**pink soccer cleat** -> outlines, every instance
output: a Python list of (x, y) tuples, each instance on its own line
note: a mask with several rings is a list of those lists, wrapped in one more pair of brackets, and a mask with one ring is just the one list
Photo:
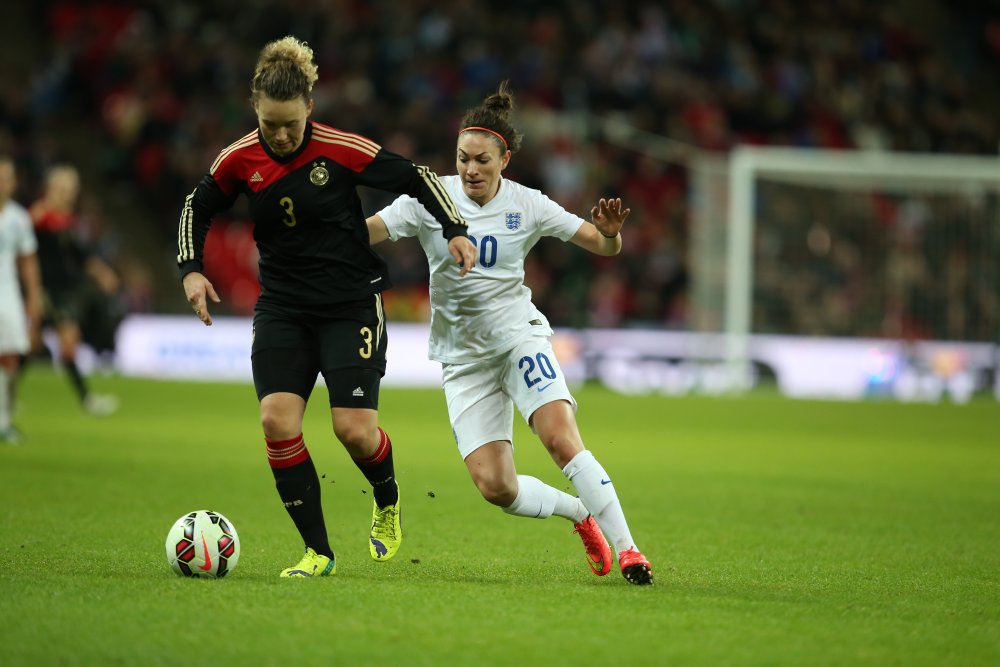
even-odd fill
[(598, 576), (604, 576), (611, 570), (613, 556), (611, 549), (599, 526), (593, 516), (589, 515), (585, 520), (576, 524), (574, 532), (579, 534), (586, 550), (586, 559), (591, 570)]
[(638, 585), (643, 585), (652, 584), (653, 578), (649, 561), (633, 546), (619, 553), (618, 558), (623, 577), (630, 583)]

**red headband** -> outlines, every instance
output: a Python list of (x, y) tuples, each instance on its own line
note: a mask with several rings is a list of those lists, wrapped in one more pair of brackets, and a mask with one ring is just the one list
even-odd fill
[(505, 150), (509, 150), (507, 143), (503, 136), (495, 131), (484, 127), (475, 126), (471, 126), (460, 130), (460, 134), (465, 131), (474, 130), (484, 131), (493, 135), (500, 139), (504, 146)]

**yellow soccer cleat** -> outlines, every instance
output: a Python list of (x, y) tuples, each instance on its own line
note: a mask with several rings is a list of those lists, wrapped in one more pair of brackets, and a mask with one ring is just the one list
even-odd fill
[(370, 553), (372, 558), (377, 561), (385, 561), (391, 559), (399, 549), (402, 539), (400, 503), (398, 498), (396, 504), (381, 508), (374, 502), (372, 524), (370, 534)]
[(317, 553), (311, 548), (307, 548), (305, 554), (298, 564), (292, 567), (284, 569), (280, 574), (280, 578), (300, 578), (318, 576), (329, 576), (336, 573), (336, 567), (335, 558), (331, 558)]

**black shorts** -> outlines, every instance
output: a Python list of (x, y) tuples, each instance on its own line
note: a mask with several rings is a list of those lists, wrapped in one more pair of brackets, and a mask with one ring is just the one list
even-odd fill
[(81, 322), (83, 313), (94, 300), (100, 298), (96, 286), (91, 286), (86, 280), (74, 288), (58, 290), (44, 290), (43, 295), (43, 324), (57, 326), (67, 322)]
[(330, 406), (377, 409), (380, 380), (385, 374), (387, 339), (381, 295), (377, 294), (362, 300), (323, 307), (292, 310), (286, 307), (258, 304), (253, 323), (252, 370), (258, 399), (275, 392), (294, 393), (308, 400), (319, 374), (323, 375), (328, 389)]

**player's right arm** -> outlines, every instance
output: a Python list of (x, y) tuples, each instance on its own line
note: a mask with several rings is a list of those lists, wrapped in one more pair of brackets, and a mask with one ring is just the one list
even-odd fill
[(32, 253), (18, 255), (16, 261), (20, 283), (23, 291), (30, 339), (34, 340), (38, 339), (38, 333), (41, 322), (43, 306), (41, 280), (41, 274), (37, 254), (34, 250)]
[(221, 301), (212, 284), (201, 272), (193, 271), (184, 275), (182, 282), (186, 298), (198, 318), (207, 326), (211, 326), (212, 319), (207, 307), (207, 300), (211, 299), (214, 303), (220, 303)]
[(216, 214), (231, 207), (238, 193), (234, 187), (228, 195), (221, 187), (213, 174), (207, 174), (191, 194), (187, 196), (180, 217), (178, 228), (178, 249), (177, 262), (187, 300), (200, 320), (207, 325), (211, 325), (212, 321), (207, 305), (209, 299), (215, 303), (219, 303), (220, 299), (211, 283), (203, 274), (203, 259), (204, 245), (212, 220)]

